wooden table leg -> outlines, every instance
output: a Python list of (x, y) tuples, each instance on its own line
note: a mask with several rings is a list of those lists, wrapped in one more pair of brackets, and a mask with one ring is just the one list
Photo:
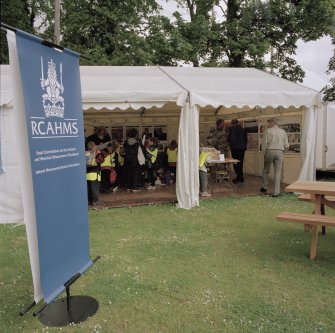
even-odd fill
[(312, 260), (316, 258), (317, 249), (318, 231), (318, 227), (319, 226), (315, 225), (313, 227), (312, 241), (311, 244), (310, 255), (310, 259)]
[[(321, 214), (324, 215), (325, 215), (325, 207), (323, 203), (321, 203), (321, 208), (320, 206), (321, 210)], [(322, 235), (325, 236), (326, 234), (326, 227), (324, 226), (322, 226)]]

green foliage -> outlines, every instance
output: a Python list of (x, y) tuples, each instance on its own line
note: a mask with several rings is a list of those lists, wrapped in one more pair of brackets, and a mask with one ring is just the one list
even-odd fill
[[(54, 0), (1, 0), (1, 22), (13, 27), (39, 36), (48, 40), (53, 41), (54, 7)], [(0, 64), (8, 63), (8, 49), (5, 35), (2, 31), (1, 35)]]
[(95, 0), (86, 1), (78, 0), (64, 2), (62, 8), (62, 33), (63, 37), (62, 44), (67, 47), (71, 48), (90, 58), (90, 64), (111, 65), (144, 65), (154, 63), (155, 59), (151, 49), (151, 44), (155, 41), (147, 41), (150, 29), (160, 31), (159, 27), (154, 25), (158, 22), (152, 19), (153, 13), (157, 13), (158, 7), (154, 0), (140, 0), (142, 1), (128, 0), (119, 1)]
[[(36, 13), (36, 5), (35, 1), (24, 0), (1, 0), (0, 4), (1, 8), (1, 22), (13, 27), (26, 31), (34, 33), (33, 23), (35, 19)], [(0, 37), (1, 48), (0, 49), (0, 63), (8, 63), (8, 50), (6, 36), (4, 32), (1, 32)]]
[[(175, 13), (176, 21), (174, 25), (182, 37), (192, 48), (183, 60), (187, 62), (192, 62), (194, 66), (202, 65), (240, 67), (254, 67), (265, 70), (273, 70), (281, 76), (293, 81), (302, 81), (304, 74), (301, 68), (292, 57), (295, 53), (297, 40), (302, 39), (306, 41), (315, 40), (326, 34), (334, 34), (335, 4), (333, 0), (322, 0), (318, 1), (308, 0), (286, 1), (270, 0), (266, 1), (256, 0), (229, 0), (225, 1), (215, 0), (177, 0), (182, 9), (187, 9), (190, 15), (189, 19), (182, 18), (179, 13)], [(271, 59), (267, 61), (271, 48), (274, 54)], [(219, 15), (213, 16), (212, 8), (216, 10)]]
[(330, 80), (330, 84), (325, 87), (322, 89), (323, 95), (323, 100), (326, 101), (335, 101), (335, 36), (332, 40), (332, 44), (334, 45), (334, 53), (332, 57), (329, 62), (328, 67), (327, 73), (333, 75), (331, 79)]
[(32, 301), (33, 296), (31, 276), (24, 226), (14, 227), (0, 224), (0, 331), (8, 333), (27, 332), (71, 333), (112, 332), (214, 332), (245, 333), (264, 332), (279, 333), (286, 332), (295, 333), (334, 332), (335, 310), (335, 265), (334, 228), (328, 228), (326, 237), (319, 238), (317, 260), (308, 260), (311, 233), (305, 233), (301, 225), (276, 221), (275, 217), (282, 211), (311, 212), (311, 203), (299, 202), (294, 195), (288, 194), (276, 199), (262, 196), (238, 198), (225, 198), (202, 201), (201, 206), (190, 210), (177, 209), (174, 205), (165, 205), (89, 211), (91, 257), (103, 256), (92, 268), (72, 285), (72, 294), (92, 296), (99, 301), (99, 310), (93, 317), (82, 323), (61, 328), (42, 326), (38, 320), (29, 313), (22, 317), (18, 315), (19, 311)]
[[(74, 0), (62, 2), (61, 25), (62, 45), (77, 51), (91, 60), (81, 59), (82, 64), (97, 65), (170, 65), (191, 64), (195, 66), (255, 67), (263, 70), (272, 71), (283, 77), (293, 81), (302, 81), (304, 73), (293, 57), (296, 51), (296, 44), (299, 38), (306, 41), (315, 40), (325, 35), (335, 36), (335, 0), (184, 0), (177, 0), (178, 7), (172, 18), (161, 16), (159, 4), (154, 0)], [(54, 30), (54, 0), (1, 0), (1, 20), (5, 23), (41, 35), (44, 39), (53, 40)], [(1, 62), (7, 61), (7, 50), (4, 34), (1, 34)], [(188, 16), (183, 15), (186, 9)]]

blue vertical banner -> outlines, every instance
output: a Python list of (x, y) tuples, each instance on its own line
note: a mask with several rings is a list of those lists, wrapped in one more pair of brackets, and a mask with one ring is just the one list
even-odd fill
[[(77, 273), (83, 273), (92, 263), (89, 253), (89, 239), (84, 139), (83, 120), (79, 63), (79, 54), (66, 49), (60, 50), (44, 45), (41, 39), (18, 30), (16, 34), (17, 57), (22, 90), (24, 109), (18, 112), (24, 112), (26, 131), (30, 160), (30, 170), (33, 193), (23, 193), (23, 200), (30, 195), (34, 196), (29, 208), (33, 210), (34, 221), (24, 221), (27, 223), (36, 223), (37, 244), (35, 244), (40, 284), (42, 296), (46, 303), (51, 303), (65, 288), (63, 284)], [(24, 168), (26, 161), (21, 161)]]

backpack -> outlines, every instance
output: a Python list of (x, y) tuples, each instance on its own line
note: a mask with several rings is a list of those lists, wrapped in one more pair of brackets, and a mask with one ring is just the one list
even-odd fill
[(117, 173), (113, 167), (110, 174), (110, 184), (114, 184), (117, 178)]

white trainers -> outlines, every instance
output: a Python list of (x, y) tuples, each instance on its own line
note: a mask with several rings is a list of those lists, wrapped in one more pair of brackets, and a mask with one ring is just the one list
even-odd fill
[(151, 186), (151, 185), (147, 187), (147, 190), (152, 190), (156, 189), (156, 186)]
[(212, 195), (207, 192), (200, 192), (200, 196), (205, 197), (212, 197), (210, 196)]
[(115, 186), (112, 191), (112, 192), (116, 192), (118, 190), (118, 186)]

